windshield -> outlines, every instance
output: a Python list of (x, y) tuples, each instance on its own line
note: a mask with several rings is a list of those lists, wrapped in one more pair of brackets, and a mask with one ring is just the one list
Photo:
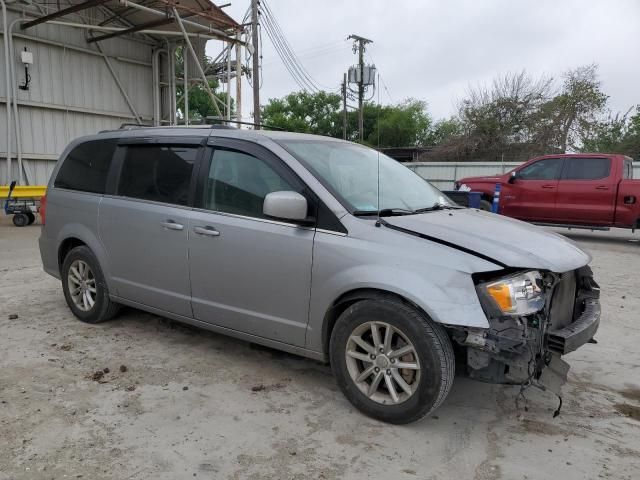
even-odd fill
[(322, 140), (286, 140), (278, 142), (314, 174), (352, 213), (359, 214), (376, 213), (380, 211), (396, 211), (400, 213), (414, 213), (418, 210), (427, 210), (452, 205), (445, 195), (425, 180), (395, 160), (370, 148), (351, 143)]

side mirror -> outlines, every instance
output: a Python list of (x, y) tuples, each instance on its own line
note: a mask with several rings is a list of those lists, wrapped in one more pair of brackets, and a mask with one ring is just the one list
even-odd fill
[(518, 177), (518, 173), (514, 171), (513, 173), (512, 171), (508, 180), (508, 183), (511, 184), (515, 183)]
[(306, 198), (302, 195), (293, 191), (278, 191), (267, 194), (264, 200), (263, 207), (263, 211), (264, 215), (278, 219), (297, 221), (298, 222), (307, 220), (307, 211), (308, 207)]

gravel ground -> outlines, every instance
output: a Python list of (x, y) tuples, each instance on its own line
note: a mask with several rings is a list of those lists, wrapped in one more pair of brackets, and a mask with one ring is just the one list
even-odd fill
[(79, 323), (66, 307), (59, 282), (42, 272), (37, 245), (39, 226), (14, 228), (4, 216), (0, 221), (0, 479), (114, 478), (119, 479), (242, 478), (265, 479), (342, 478), (435, 479), (572, 479), (597, 478), (638, 479), (640, 470), (640, 348), (639, 297), (640, 243), (629, 241), (639, 237), (625, 231), (602, 233), (564, 231), (594, 255), (593, 268), (602, 288), (603, 318), (596, 345), (588, 345), (566, 357), (572, 366), (569, 383), (564, 387), (564, 405), (560, 417), (551, 418), (558, 401), (552, 396), (538, 391), (528, 391), (528, 410), (515, 408), (517, 388), (488, 385), (458, 377), (445, 404), (434, 415), (410, 426), (390, 426), (367, 418), (356, 412), (336, 388), (329, 366), (185, 326), (145, 313), (127, 309), (114, 321), (94, 326)]

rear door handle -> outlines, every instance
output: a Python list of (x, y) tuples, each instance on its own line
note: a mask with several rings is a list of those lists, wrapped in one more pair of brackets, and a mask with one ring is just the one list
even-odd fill
[(555, 187), (555, 185), (542, 185), (542, 188), (545, 189), (554, 189)]
[(220, 232), (218, 231), (214, 228), (210, 226), (202, 227), (204, 226), (197, 226), (193, 229), (196, 234), (214, 237), (220, 236)]
[(181, 224), (179, 224), (172, 220), (166, 220), (168, 221), (161, 222), (161, 226), (166, 229), (180, 231), (184, 229), (184, 226)]
[(600, 186), (596, 186), (595, 189), (600, 190), (609, 190), (609, 187), (604, 185), (598, 185)]

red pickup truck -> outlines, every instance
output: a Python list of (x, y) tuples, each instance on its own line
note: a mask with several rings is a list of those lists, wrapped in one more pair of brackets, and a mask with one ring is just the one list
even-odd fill
[(497, 183), (501, 185), (499, 213), (511, 217), (535, 223), (599, 229), (606, 229), (610, 227), (631, 228), (640, 228), (640, 180), (633, 180), (633, 160), (627, 156), (611, 154), (558, 154), (533, 158), (504, 175), (464, 178), (457, 181), (454, 188), (482, 192), (482, 208), (490, 209)]

